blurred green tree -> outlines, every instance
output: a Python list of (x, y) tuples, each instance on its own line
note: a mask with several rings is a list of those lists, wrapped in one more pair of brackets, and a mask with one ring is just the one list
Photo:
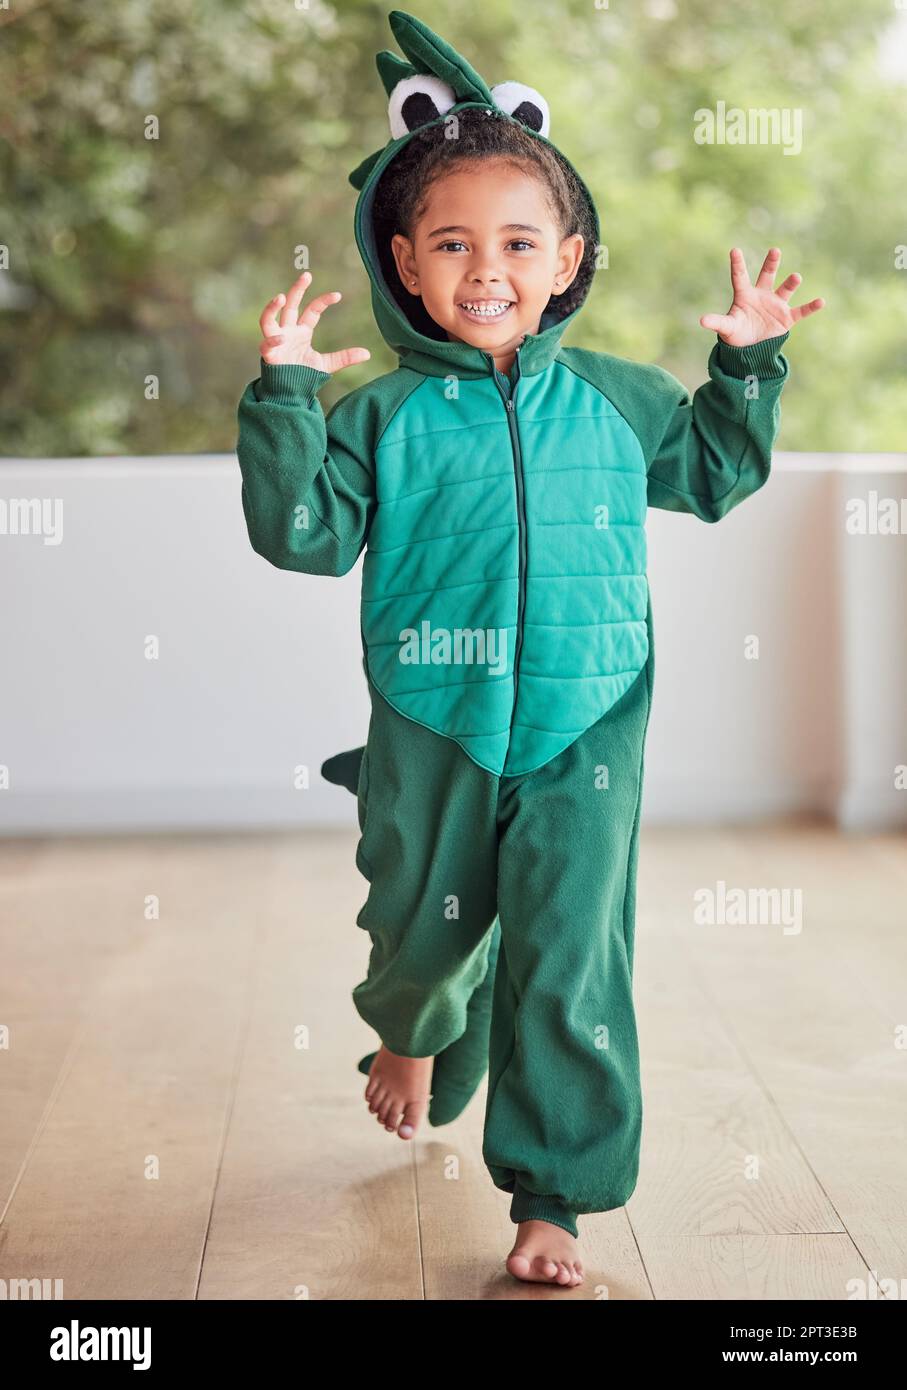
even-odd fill
[[(320, 396), (324, 405), (396, 363), (374, 327), (365, 273), (353, 239), (351, 169), (387, 139), (386, 108), (374, 65), (376, 50), (395, 46), (386, 19), (391, 3), (316, 0), (205, 0), (68, 7), (23, 0), (0, 12), (0, 172), (3, 194), (0, 246), (8, 248), (0, 280), (0, 450), (25, 457), (216, 452), (233, 449), (237, 396), (258, 370), (258, 317), (264, 302), (295, 279), (298, 247), (307, 247), (316, 290), (342, 288), (345, 299), (323, 320), (322, 346), (364, 344), (372, 361), (338, 375)], [(728, 250), (741, 244), (753, 275), (770, 244), (783, 247), (782, 274), (797, 268), (805, 278), (794, 303), (822, 295), (827, 308), (794, 330), (787, 348), (793, 367), (778, 447), (803, 450), (901, 450), (907, 447), (907, 266), (897, 253), (907, 241), (904, 141), (907, 124), (907, 70), (881, 62), (907, 19), (897, 0), (782, 0), (717, 7), (709, 0), (520, 0), (469, 0), (455, 6), (421, 0), (405, 7), (443, 34), (493, 83), (516, 77), (543, 91), (551, 105), (553, 137), (581, 169), (598, 203), (609, 260), (567, 341), (664, 365), (692, 388), (702, 381), (714, 335), (698, 326), (699, 314), (729, 307)], [(727, 108), (781, 108), (803, 113), (803, 149), (788, 156), (778, 144), (697, 144), (695, 112)]]

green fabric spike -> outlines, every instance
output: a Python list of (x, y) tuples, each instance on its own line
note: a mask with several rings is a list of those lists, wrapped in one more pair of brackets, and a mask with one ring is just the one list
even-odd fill
[(321, 765), (321, 774), (327, 782), (344, 787), (352, 793), (357, 794), (360, 770), (364, 750), (364, 746), (352, 750), (348, 750), (334, 755)]
[(432, 1127), (452, 1122), (464, 1110), (481, 1083), (489, 1065), (489, 1043), (496, 970), (501, 940), (500, 920), (496, 919), (491, 935), (486, 974), (470, 998), (467, 1008), (467, 1026), (463, 1034), (435, 1057), (433, 1072), (433, 1091), (428, 1118)]
[[(403, 78), (421, 73), (431, 74), (447, 82), (453, 90), (458, 102), (469, 101), (495, 106), (490, 89), (473, 67), (451, 46), (415, 16), (397, 10), (390, 12), (389, 21), (394, 35), (410, 62), (385, 49), (376, 54), (376, 65), (387, 96)], [(347, 177), (349, 182), (358, 192), (363, 189), (372, 170), (387, 148), (387, 144), (369, 156)]]
[(367, 157), (348, 177), (350, 183), (356, 190), (361, 190), (364, 186), (372, 169), (381, 157), (383, 150), (379, 150)]
[(389, 50), (383, 50), (376, 55), (376, 65), (388, 98), (397, 84), (403, 79), (416, 75), (416, 69), (410, 64)]
[(390, 27), (401, 48), (419, 71), (431, 73), (448, 82), (459, 100), (493, 103), (491, 91), (478, 73), (456, 50), (416, 17), (395, 9), (388, 16)]

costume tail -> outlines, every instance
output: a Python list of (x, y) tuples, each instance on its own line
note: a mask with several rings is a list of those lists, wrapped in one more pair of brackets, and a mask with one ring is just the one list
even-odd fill
[(353, 794), (357, 795), (360, 770), (364, 750), (363, 746), (358, 748), (339, 753), (326, 760), (321, 766), (321, 774), (327, 781), (344, 787)]

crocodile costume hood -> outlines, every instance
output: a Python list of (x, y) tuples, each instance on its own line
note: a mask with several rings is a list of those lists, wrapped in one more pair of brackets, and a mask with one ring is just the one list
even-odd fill
[[(357, 245), (370, 278), (373, 311), (380, 333), (404, 364), (431, 375), (446, 375), (451, 371), (464, 378), (488, 375), (488, 355), (471, 344), (451, 342), (425, 309), (420, 298), (406, 294), (407, 306), (404, 312), (387, 281), (376, 242), (372, 213), (377, 184), (387, 167), (413, 137), (414, 133), (431, 125), (442, 125), (469, 108), (480, 109), (499, 119), (512, 120), (551, 148), (556, 157), (569, 169), (586, 199), (595, 236), (584, 255), (594, 256), (600, 238), (599, 216), (590, 192), (572, 164), (548, 138), (549, 114), (544, 96), (519, 81), (504, 81), (490, 88), (468, 62), (418, 18), (398, 10), (389, 13), (390, 26), (406, 60), (385, 49), (376, 56), (377, 68), (389, 100), (390, 139), (383, 149), (369, 155), (348, 177), (359, 193), (354, 222)], [(555, 297), (543, 314), (537, 334), (526, 334), (521, 349), (521, 372), (527, 376), (546, 367), (557, 353), (563, 333), (576, 316), (588, 293), (588, 285), (573, 309), (565, 314)]]

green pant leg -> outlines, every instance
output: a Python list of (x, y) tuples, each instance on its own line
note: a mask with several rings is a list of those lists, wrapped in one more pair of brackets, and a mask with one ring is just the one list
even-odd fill
[[(500, 940), (500, 925), (497, 917), (491, 930), (485, 975), (468, 1000), (465, 1032), (435, 1056), (432, 1074), (432, 1091), (428, 1114), (429, 1123), (434, 1126), (447, 1124), (459, 1117), (477, 1090), (487, 1070), (489, 1035), (495, 970)], [(359, 747), (336, 755), (322, 763), (321, 772), (327, 781), (344, 787), (357, 797), (360, 828), (364, 826), (367, 796), (366, 779), (361, 775), (365, 748)], [(372, 1051), (359, 1061), (357, 1069), (367, 1076), (376, 1053)]]
[(402, 716), (371, 687), (372, 713), (359, 782), (360, 838), (356, 861), (369, 883), (368, 898), (356, 921), (372, 939), (367, 978), (353, 989), (354, 1007), (392, 1052), (410, 1057), (436, 1056), (467, 1031), (469, 1001), (486, 976), (496, 910), (497, 835), (496, 818), (498, 779), (473, 763), (458, 744)]
[(631, 991), (637, 849), (644, 753), (653, 669), (651, 652), (646, 668), (610, 711), (553, 761), (533, 773), (502, 781), (499, 803), (499, 908), (502, 936), (495, 983), (483, 1156), (496, 1187), (515, 1194), (510, 1213), (515, 1222), (537, 1216), (576, 1231), (574, 1215), (614, 1209), (629, 1200), (638, 1176), (642, 1110), (637, 1031)]

